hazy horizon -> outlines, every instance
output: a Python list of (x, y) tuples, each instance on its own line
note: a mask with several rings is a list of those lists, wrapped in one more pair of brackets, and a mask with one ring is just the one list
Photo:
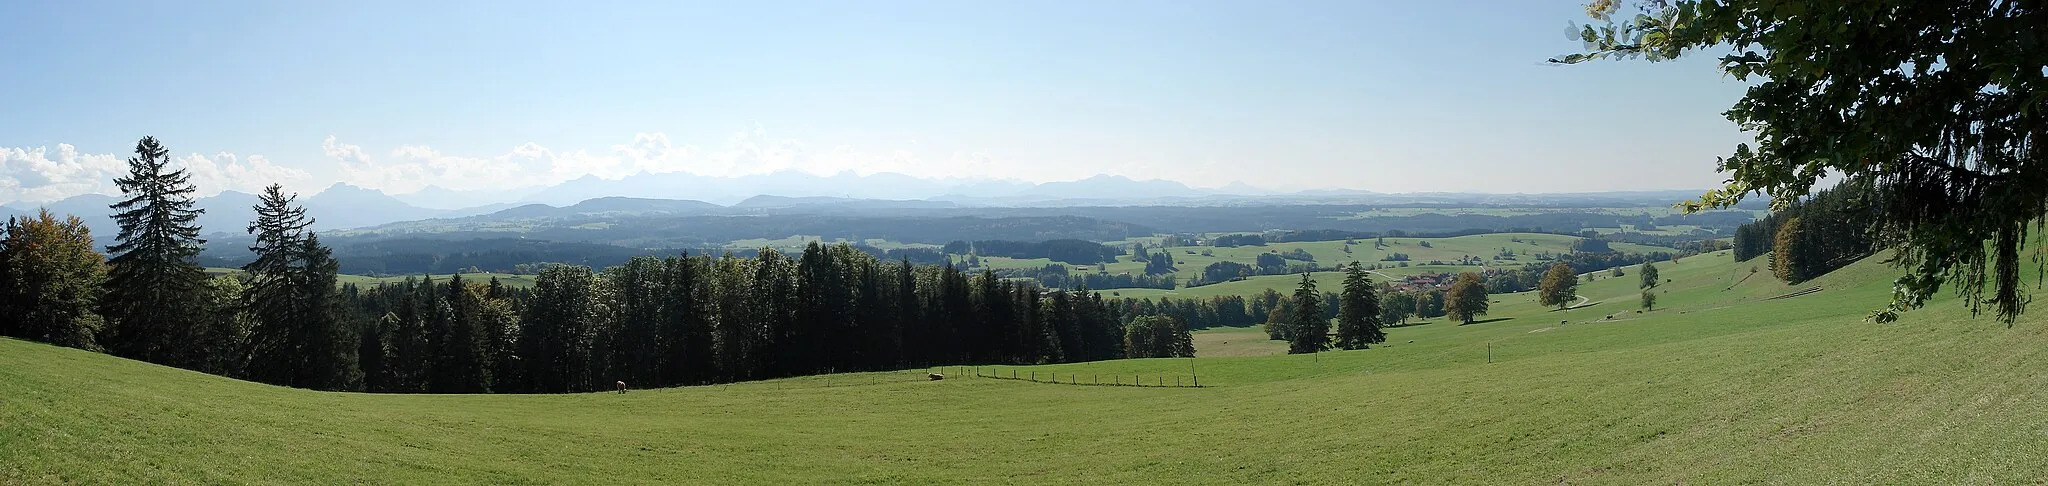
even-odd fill
[(0, 121), (0, 203), (52, 201), (87, 193), (110, 194), (138, 137), (157, 136), (190, 171), (202, 197), (228, 190), (252, 193), (273, 182), (307, 195), (339, 182), (401, 195), (434, 186), (463, 192), (546, 187), (587, 176), (611, 180), (639, 173), (689, 173), (720, 178), (791, 170), (815, 175), (897, 173), (927, 179), (1057, 182), (1106, 174), (1214, 189), (1240, 183), (1264, 190), (1352, 189), (1378, 192), (1567, 193), (1715, 187), (1713, 160), (1747, 138), (1719, 115), (1746, 86), (1715, 75), (1711, 55), (1665, 64), (1607, 63), (1557, 68), (1541, 61), (1580, 47), (1563, 35), (1567, 24), (1584, 16), (1578, 1), (1487, 5), (1304, 3), (1276, 7), (1239, 3), (1120, 3), (1112, 5), (758, 4), (731, 6), (653, 3), (574, 7), (520, 4), (485, 9), (459, 5), (362, 4), (336, 7), (290, 4), (31, 4), (0, 7), (20, 28), (0, 32), (0, 59), (44, 74), (0, 79), (0, 102), (15, 115)]

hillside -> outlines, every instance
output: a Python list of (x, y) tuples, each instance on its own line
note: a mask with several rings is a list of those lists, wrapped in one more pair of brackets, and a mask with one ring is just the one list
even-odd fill
[[(274, 482), (293, 483), (1015, 483), (1338, 484), (1361, 483), (1791, 483), (2022, 483), (2039, 481), (2047, 460), (2048, 320), (2033, 315), (2008, 328), (1988, 319), (1973, 319), (1949, 297), (1888, 326), (1860, 320), (1887, 296), (1893, 271), (1869, 260), (1795, 287), (1756, 277), (1735, 285), (1755, 262), (1735, 263), (1722, 253), (1660, 266), (1668, 279), (1658, 311), (1636, 314), (1634, 278), (1604, 279), (1580, 287), (1591, 304), (1567, 312), (1539, 308), (1528, 294), (1500, 295), (1483, 322), (1461, 326), (1439, 321), (1389, 330), (1391, 347), (1291, 356), (1222, 356), (1227, 336), (1204, 336), (1202, 358), (1119, 361), (1019, 368), (1026, 373), (1174, 376), (1195, 368), (1207, 389), (1088, 387), (960, 377), (928, 382), (922, 370), (821, 376), (709, 387), (555, 396), (454, 396), (323, 393), (266, 386), (19, 341), (0, 342), (0, 483)], [(1816, 285), (1823, 291), (1795, 299), (1765, 299)]]

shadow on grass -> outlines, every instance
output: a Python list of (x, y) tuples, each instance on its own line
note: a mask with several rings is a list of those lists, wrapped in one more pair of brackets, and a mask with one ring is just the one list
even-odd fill
[(1506, 321), (1516, 319), (1513, 317), (1499, 317), (1480, 320), (1476, 320), (1471, 322), (1459, 324), (1460, 326), (1482, 324)]
[(1406, 323), (1382, 326), (1383, 329), (1420, 326), (1433, 323), (1435, 321), (1414, 321)]

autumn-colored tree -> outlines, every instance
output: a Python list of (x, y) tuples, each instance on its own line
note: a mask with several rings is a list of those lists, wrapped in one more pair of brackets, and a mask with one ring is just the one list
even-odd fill
[(1791, 218), (1783, 223), (1779, 228), (1775, 236), (1775, 241), (1770, 261), (1774, 276), (1780, 280), (1789, 283), (1797, 283), (1805, 279), (1798, 261), (1802, 253), (1799, 242), (1800, 218)]
[(1565, 308), (1576, 299), (1576, 286), (1579, 280), (1570, 265), (1563, 262), (1559, 262), (1551, 265), (1540, 282), (1539, 287), (1539, 302), (1545, 306), (1556, 306), (1561, 310)]
[(93, 241), (89, 231), (80, 218), (72, 215), (60, 220), (45, 208), (36, 215), (20, 219), (9, 218), (5, 226), (5, 237), (0, 239), (0, 335), (16, 337), (83, 349), (96, 349), (95, 334), (101, 326), (101, 318), (95, 311), (106, 272), (103, 257), (93, 249)]
[(1445, 297), (1444, 311), (1449, 318), (1468, 324), (1476, 320), (1477, 316), (1486, 314), (1489, 306), (1488, 296), (1483, 277), (1476, 272), (1465, 272), (1459, 274)]

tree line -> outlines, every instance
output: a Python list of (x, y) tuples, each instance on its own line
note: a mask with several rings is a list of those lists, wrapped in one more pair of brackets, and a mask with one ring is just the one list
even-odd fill
[(1831, 188), (1815, 192), (1811, 197), (1793, 202), (1767, 216), (1737, 228), (1732, 247), (1736, 261), (1745, 261), (1764, 255), (1770, 255), (1770, 267), (1776, 277), (1789, 283), (1796, 283), (1826, 274), (1872, 254), (1878, 244), (1870, 229), (1876, 225), (1881, 204), (1874, 202), (1875, 190), (1873, 182), (1867, 178), (1851, 178)]
[(1113, 262), (1123, 254), (1123, 250), (1091, 241), (1075, 239), (1055, 239), (1042, 241), (982, 240), (970, 242), (954, 241), (942, 246), (941, 251), (948, 255), (970, 254), (985, 257), (991, 256), (1024, 259), (1046, 258), (1053, 261), (1077, 265), (1089, 265), (1106, 262)]
[(210, 276), (195, 261), (202, 246), (188, 173), (169, 167), (168, 151), (152, 137), (138, 143), (126, 177), (115, 180), (125, 197), (111, 208), (120, 227), (108, 259), (92, 249), (92, 235), (76, 217), (60, 220), (48, 213), (7, 223), (0, 248), (0, 333), (205, 372), (300, 388), (389, 392), (567, 392), (606, 389), (613, 379), (643, 386), (703, 384), (846, 371), (897, 369), (943, 363), (1040, 363), (1191, 354), (1185, 323), (1170, 316), (1131, 316), (1087, 288), (1051, 292), (984, 272), (972, 276), (954, 267), (885, 261), (849, 245), (810, 244), (797, 256), (765, 248), (752, 257), (720, 256), (639, 257), (601, 271), (578, 265), (546, 266), (529, 291), (462, 279), (408, 281), (369, 289), (337, 285), (339, 264), (310, 227), (313, 218), (276, 184), (265, 189), (248, 230), (256, 258), (234, 275)]

